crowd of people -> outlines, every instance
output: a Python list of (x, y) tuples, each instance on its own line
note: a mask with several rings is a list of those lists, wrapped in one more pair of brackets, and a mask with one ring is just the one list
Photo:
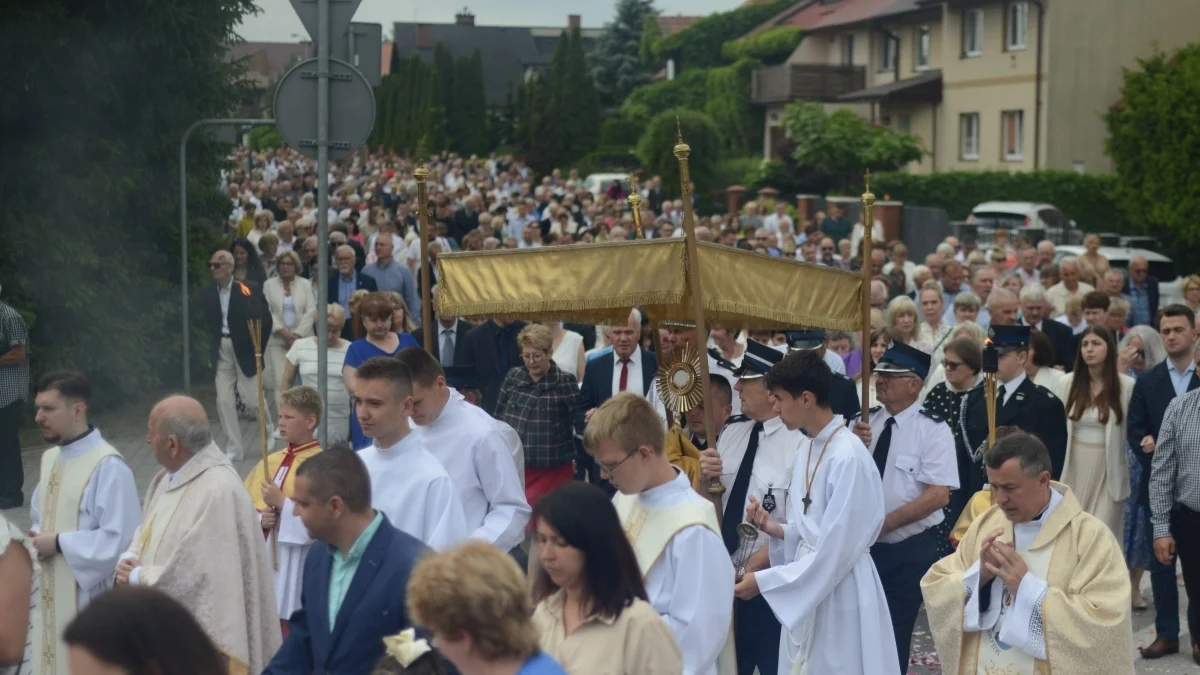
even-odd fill
[[(0, 623), (0, 661), (18, 673), (176, 672), (557, 674), (908, 673), (914, 626), (924, 605), (945, 672), (1132, 672), (1130, 613), (1148, 609), (1138, 589), (1150, 571), (1157, 635), (1140, 653), (1149, 660), (1179, 651), (1177, 556), (1190, 598), (1200, 592), (1200, 379), (1196, 375), (1200, 278), (1185, 282), (1185, 303), (1165, 303), (1144, 259), (1113, 269), (1090, 237), (1084, 255), (1059, 259), (1053, 243), (999, 230), (988, 247), (950, 236), (918, 264), (875, 223), (871, 243), (835, 202), (809, 222), (796, 222), (785, 203), (750, 203), (737, 214), (701, 216), (696, 238), (837, 269), (872, 270), (870, 337), (803, 326), (780, 331), (652, 323), (635, 307), (624, 323), (604, 326), (465, 319), (437, 312), (437, 268), (429, 268), (433, 344), (421, 344), (421, 256), (412, 162), (371, 154), (331, 169), (328, 293), (317, 297), (316, 179), (311, 162), (290, 151), (242, 152), (222, 185), (232, 201), (227, 245), (210, 256), (211, 283), (202, 290), (224, 447), (218, 446), (202, 403), (186, 396), (166, 397), (150, 412), (146, 437), (161, 467), (142, 501), (124, 457), (87, 421), (92, 387), (82, 372), (51, 372), (34, 386), (37, 422), (47, 442), (28, 533), (0, 522), (0, 598), (18, 608)], [(443, 252), (581, 244), (632, 239), (635, 223), (621, 181), (590, 192), (573, 172), (540, 178), (515, 159), (445, 156), (430, 160), (430, 263)], [(701, 407), (677, 420), (655, 391), (657, 365), (688, 345), (707, 355), (717, 433), (709, 438)], [(232, 467), (258, 441), (242, 438), (239, 418), (257, 407), (255, 340), (264, 344), (267, 415), (278, 449), (242, 480)], [(647, 238), (683, 236), (683, 209), (652, 176), (639, 189)], [(990, 372), (998, 385), (993, 429), (982, 380)], [(165, 651), (145, 641), (169, 629), (180, 649)], [(864, 359), (869, 359), (869, 411), (859, 409)], [(21, 343), (15, 322), (0, 314), (10, 348)], [(329, 366), (326, 397), (316, 390), (319, 359)], [(1200, 662), (1194, 606), (1189, 616), (1193, 658)], [(329, 350), (317, 349), (316, 329), (328, 329)], [(328, 326), (317, 327), (317, 303), (327, 305)], [(0, 366), (29, 365), (23, 350)], [(326, 448), (316, 438), (323, 420), (330, 431)]]

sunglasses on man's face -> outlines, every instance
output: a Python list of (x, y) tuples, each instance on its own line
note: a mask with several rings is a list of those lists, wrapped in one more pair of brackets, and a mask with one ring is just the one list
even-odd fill
[(223, 262), (209, 262), (209, 269), (218, 269), (228, 264), (229, 263)]

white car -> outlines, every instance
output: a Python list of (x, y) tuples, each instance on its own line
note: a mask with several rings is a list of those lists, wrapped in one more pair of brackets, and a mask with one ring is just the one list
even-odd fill
[(625, 192), (628, 192), (628, 174), (624, 173), (594, 173), (585, 177), (582, 184), (584, 188), (591, 192), (594, 197), (597, 197), (606, 190), (611, 183), (618, 180), (622, 185)]
[[(1158, 280), (1160, 296), (1159, 307), (1184, 301), (1182, 289), (1184, 279), (1178, 275), (1174, 262), (1169, 258), (1159, 253), (1145, 249), (1118, 247), (1102, 247), (1097, 251), (1108, 260), (1111, 267), (1122, 270), (1128, 275), (1128, 264), (1133, 257), (1142, 256), (1147, 260), (1149, 267), (1149, 275)], [(1086, 250), (1083, 246), (1064, 245), (1056, 247), (1056, 263), (1069, 256), (1079, 258)]]
[(967, 221), (968, 223), (1006, 228), (1012, 230), (1030, 227), (1046, 229), (1051, 228), (1069, 228), (1074, 226), (1074, 222), (1066, 219), (1058, 208), (1050, 204), (1027, 202), (1010, 202), (994, 201), (982, 203), (974, 207)]

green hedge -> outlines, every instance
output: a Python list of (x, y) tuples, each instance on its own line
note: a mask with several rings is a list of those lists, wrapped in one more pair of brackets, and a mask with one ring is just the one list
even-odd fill
[(1049, 203), (1059, 208), (1067, 218), (1075, 220), (1080, 228), (1093, 231), (1130, 232), (1134, 230), (1119, 212), (1115, 200), (1116, 176), (1108, 174), (1079, 174), (1070, 171), (1043, 170), (1026, 172), (985, 171), (981, 172), (944, 172), (928, 174), (913, 174), (902, 172), (880, 174), (873, 179), (872, 190), (880, 199), (888, 198), (916, 206), (944, 207), (952, 220), (964, 220), (977, 204), (987, 201), (1025, 201)]
[(586, 155), (576, 162), (574, 166), (582, 177), (595, 173), (628, 172), (640, 167), (641, 163), (637, 155), (627, 146), (601, 146), (596, 150)]
[(654, 44), (654, 51), (658, 61), (662, 61), (668, 54), (678, 54), (680, 66), (684, 71), (695, 68), (706, 68), (722, 65), (722, 48), (726, 42), (740, 38), (751, 30), (793, 4), (795, 0), (773, 0), (764, 4), (743, 6), (731, 11), (714, 13), (699, 20), (683, 30), (663, 37)]
[(618, 146), (631, 147), (635, 146), (645, 128), (644, 124), (625, 117), (611, 117), (606, 119), (601, 123), (599, 147), (603, 148), (605, 146)]
[(660, 113), (667, 110), (681, 108), (700, 111), (704, 109), (706, 101), (707, 70), (690, 70), (682, 73), (672, 80), (663, 80), (634, 89), (626, 99), (622, 111), (626, 117), (644, 125)]
[(665, 111), (654, 118), (639, 141), (637, 152), (649, 175), (661, 175), (665, 191), (673, 197), (679, 197), (680, 181), (677, 158), (672, 154), (676, 143), (676, 121), (678, 117), (684, 140), (691, 148), (689, 164), (691, 178), (696, 186), (696, 193), (704, 206), (710, 205), (715, 185), (715, 168), (721, 153), (721, 134), (712, 119), (704, 113), (691, 110), (678, 109)]
[(792, 26), (775, 26), (758, 33), (727, 42), (723, 45), (722, 54), (727, 61), (736, 61), (740, 59), (756, 59), (771, 66), (786, 61), (799, 45), (804, 35), (804, 27)]
[(708, 69), (705, 84), (705, 99), (704, 110), (723, 132), (724, 150), (731, 154), (749, 154), (762, 151), (764, 116), (762, 109), (754, 106), (751, 101), (751, 73), (761, 62), (746, 57), (729, 66)]

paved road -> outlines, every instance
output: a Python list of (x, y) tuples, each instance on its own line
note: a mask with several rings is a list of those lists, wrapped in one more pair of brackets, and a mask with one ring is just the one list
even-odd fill
[[(145, 440), (145, 413), (127, 412), (118, 419), (102, 419), (97, 423), (109, 442), (124, 454), (134, 471), (139, 490), (144, 492), (159, 468)], [(1183, 653), (1156, 661), (1144, 661), (1138, 657), (1136, 646), (1149, 644), (1154, 638), (1154, 612), (1152, 604), (1148, 611), (1133, 614), (1134, 650), (1130, 657), (1138, 674), (1158, 673), (1195, 675), (1200, 673), (1200, 667), (1191, 663), (1190, 654)], [(938, 675), (942, 673), (923, 611), (914, 633), (911, 675)], [(25, 493), (28, 500), (36, 484), (42, 447), (30, 447), (24, 453)], [(25, 529), (29, 524), (29, 509), (23, 508), (4, 511), (4, 516)], [(258, 437), (257, 421), (242, 420), (243, 434), (248, 441)], [(243, 476), (249, 472), (255, 461), (255, 455), (250, 455), (237, 466)], [(1151, 597), (1148, 574), (1143, 576), (1142, 591), (1147, 598)], [(217, 443), (223, 445), (225, 438), (218, 425), (213, 424)], [(1187, 600), (1180, 581), (1181, 615), (1186, 609)], [(206, 403), (211, 420), (217, 419), (211, 400)], [(1186, 646), (1189, 638), (1181, 635), (1181, 643)], [(248, 447), (257, 448), (257, 444), (248, 442)], [(1186, 619), (1180, 623), (1186, 627)]]

